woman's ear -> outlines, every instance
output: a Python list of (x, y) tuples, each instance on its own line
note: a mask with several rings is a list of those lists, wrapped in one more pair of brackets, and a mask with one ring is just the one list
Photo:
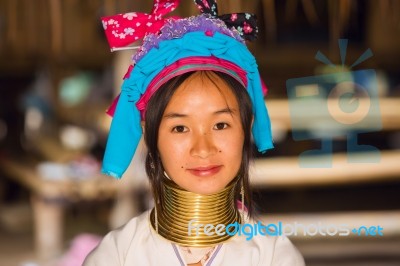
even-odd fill
[(141, 121), (141, 125), (143, 137), (145, 138), (145, 122), (143, 121)]
[(250, 134), (250, 138), (253, 143), (254, 141), (253, 130), (254, 118), (254, 114), (251, 119)]

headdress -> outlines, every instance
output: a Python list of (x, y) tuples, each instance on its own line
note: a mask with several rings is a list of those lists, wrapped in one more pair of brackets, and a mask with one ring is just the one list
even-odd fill
[(260, 77), (256, 60), (245, 45), (245, 40), (252, 40), (256, 38), (257, 30), (254, 15), (247, 13), (238, 13), (218, 16), (216, 0), (194, 0), (202, 14), (188, 18), (164, 17), (167, 13), (172, 11), (178, 6), (179, 0), (155, 0), (152, 12), (148, 14), (134, 12), (107, 17), (103, 17), (102, 21), (111, 50), (117, 50), (133, 44), (142, 37), (144, 41), (132, 59), (132, 64), (125, 75), (120, 95), (114, 101), (108, 112), (113, 118), (110, 130), (103, 162), (102, 172), (115, 177), (120, 178), (129, 165), (142, 135), (141, 121), (144, 117), (147, 104), (152, 95), (166, 82), (172, 78), (187, 72), (199, 70), (211, 70), (223, 72), (235, 78), (246, 87), (253, 106), (254, 121), (252, 131), (255, 144), (261, 153), (273, 147), (269, 116), (264, 102), (263, 83)]

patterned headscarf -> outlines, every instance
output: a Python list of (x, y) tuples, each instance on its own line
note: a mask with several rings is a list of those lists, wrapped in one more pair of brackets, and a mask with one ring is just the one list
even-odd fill
[(245, 40), (251, 40), (257, 37), (257, 29), (254, 15), (246, 13), (240, 13), (218, 16), (216, 0), (194, 0), (202, 14), (187, 18), (172, 17), (165, 19), (163, 16), (172, 11), (178, 6), (179, 0), (155, 0), (152, 12), (148, 14), (134, 12), (101, 18), (112, 51), (117, 50), (130, 45), (142, 37), (144, 42), (133, 57), (133, 62), (125, 76), (120, 95), (114, 101), (108, 112), (113, 117), (103, 162), (102, 172), (115, 177), (120, 178), (129, 165), (142, 135), (142, 131), (140, 122), (143, 118), (149, 99), (163, 84), (172, 78), (184, 73), (199, 70), (210, 70), (223, 72), (237, 79), (247, 90), (253, 105), (254, 121), (252, 131), (255, 143), (260, 153), (273, 148), (269, 116), (265, 105), (264, 98), (265, 87), (259, 75), (257, 63), (245, 44)]

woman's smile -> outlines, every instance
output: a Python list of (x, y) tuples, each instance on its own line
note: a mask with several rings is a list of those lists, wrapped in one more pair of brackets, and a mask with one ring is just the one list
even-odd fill
[(215, 175), (220, 172), (220, 171), (223, 166), (221, 165), (211, 165), (209, 166), (203, 166), (191, 168), (187, 169), (187, 171), (196, 176), (203, 177), (207, 177)]

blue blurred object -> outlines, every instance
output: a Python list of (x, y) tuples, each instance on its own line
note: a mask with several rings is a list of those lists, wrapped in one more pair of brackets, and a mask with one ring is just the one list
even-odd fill
[(78, 74), (63, 80), (60, 85), (59, 96), (62, 103), (66, 106), (74, 106), (84, 102), (87, 98), (90, 92), (91, 86), (93, 82), (93, 76), (89, 73), (83, 72), (79, 72)]

